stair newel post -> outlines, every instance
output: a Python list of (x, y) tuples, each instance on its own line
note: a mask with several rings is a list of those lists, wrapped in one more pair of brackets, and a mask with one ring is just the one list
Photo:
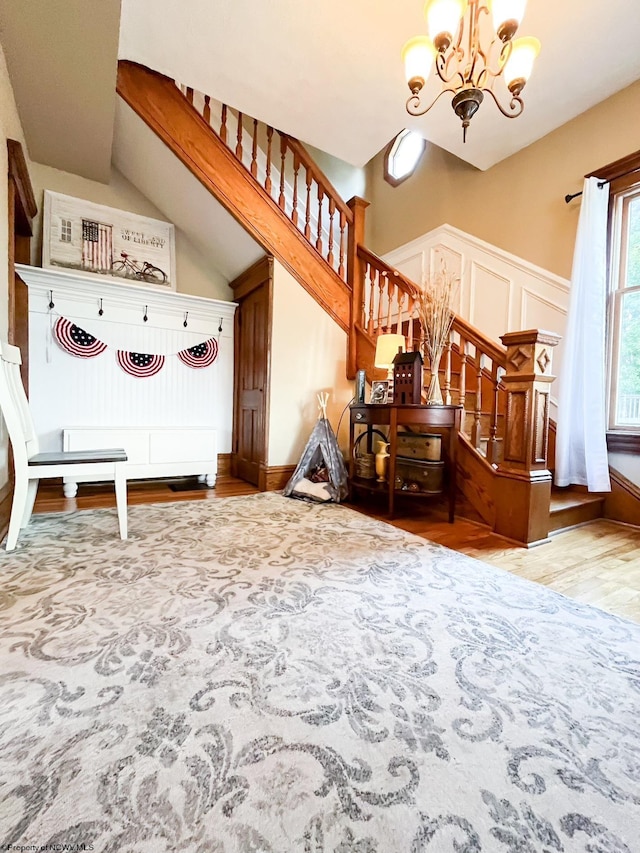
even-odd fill
[(253, 177), (257, 179), (257, 160), (258, 138), (258, 119), (253, 119), (253, 128), (252, 151), (250, 171)]
[(476, 345), (476, 356), (475, 360), (476, 374), (476, 397), (474, 411), (474, 421), (472, 430), (471, 441), (474, 447), (479, 450), (481, 446), (481, 424), (482, 402), (482, 387), (483, 365), (483, 354)]
[(221, 116), (220, 137), (223, 143), (227, 145), (228, 134), (227, 131), (227, 120), (228, 108), (226, 104), (222, 104)]
[(358, 246), (364, 243), (365, 231), (365, 212), (369, 202), (355, 195), (346, 203), (352, 215), (347, 234), (347, 283), (351, 290), (350, 329), (348, 339), (347, 378), (355, 378), (357, 366), (357, 356), (356, 352), (357, 340), (355, 328), (356, 324), (363, 323), (364, 309), (365, 264), (358, 255)]
[(280, 158), (281, 162), (280, 167), (280, 183), (278, 203), (279, 207), (284, 211), (286, 202), (285, 197), (285, 163), (287, 146), (285, 134), (280, 133)]
[(340, 219), (339, 223), (340, 227), (339, 252), (339, 261), (338, 274), (343, 280), (345, 277), (345, 240), (346, 218), (344, 211), (340, 210)]
[(334, 222), (336, 206), (334, 198), (330, 195), (329, 200), (329, 228), (327, 261), (332, 268), (334, 264)]
[(235, 154), (238, 160), (242, 163), (243, 153), (243, 146), (242, 142), (243, 132), (243, 113), (238, 111), (237, 120), (237, 130), (236, 143)]
[(291, 219), (296, 228), (298, 224), (298, 177), (300, 166), (300, 161), (297, 152), (294, 152), (294, 180), (293, 193), (292, 212)]
[(528, 545), (544, 541), (548, 539), (550, 499), (552, 476), (548, 468), (548, 440), (550, 388), (555, 377), (552, 373), (553, 350), (560, 340), (560, 336), (540, 329), (505, 334), (500, 337), (506, 349), (506, 372), (502, 379), (506, 394), (506, 420), (503, 458), (497, 469), (498, 482), (495, 494), (496, 516), (495, 531)]
[(318, 182), (317, 186), (318, 206), (316, 245), (316, 249), (322, 254), (323, 241), (322, 238), (322, 210), (324, 198), (324, 191), (321, 185)]
[(443, 386), (444, 396), (445, 405), (451, 405), (451, 376), (452, 354), (452, 343), (451, 338), (452, 332), (449, 333), (449, 338), (445, 347), (445, 373)]
[(498, 456), (497, 447), (498, 443), (497, 439), (498, 423), (498, 405), (501, 374), (501, 369), (495, 361), (492, 361), (491, 379), (492, 383), (492, 401), (491, 420), (489, 440), (487, 450), (487, 459), (491, 465), (496, 465), (498, 461)]
[(272, 151), (273, 127), (269, 126), (267, 128), (267, 142), (266, 165), (265, 190), (271, 196), (272, 186), (271, 172), (272, 166)]

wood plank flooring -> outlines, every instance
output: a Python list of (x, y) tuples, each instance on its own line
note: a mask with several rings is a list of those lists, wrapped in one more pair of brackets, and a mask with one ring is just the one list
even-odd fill
[[(460, 517), (450, 526), (442, 512), (434, 506), (412, 506), (401, 516), (390, 523), (410, 532), (547, 586), (573, 599), (596, 606), (625, 618), (640, 622), (640, 529), (601, 519), (571, 530), (555, 534), (549, 543), (530, 549), (524, 549), (493, 533), (484, 525)], [(257, 493), (257, 489), (243, 481), (228, 477), (219, 477), (215, 489), (193, 489), (173, 492), (166, 482), (147, 481), (129, 484), (129, 503), (134, 504), (187, 500), (213, 500), (222, 497)], [(112, 485), (83, 484), (76, 499), (64, 499), (60, 484), (41, 483), (35, 507), (35, 512), (50, 512), (116, 505)], [(385, 514), (362, 502), (352, 507), (387, 522)]]

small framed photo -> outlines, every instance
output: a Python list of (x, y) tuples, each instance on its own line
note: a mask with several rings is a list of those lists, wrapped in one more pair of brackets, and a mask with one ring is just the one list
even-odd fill
[(388, 401), (388, 389), (389, 383), (386, 379), (382, 381), (373, 381), (371, 387), (371, 391), (370, 404), (386, 404)]

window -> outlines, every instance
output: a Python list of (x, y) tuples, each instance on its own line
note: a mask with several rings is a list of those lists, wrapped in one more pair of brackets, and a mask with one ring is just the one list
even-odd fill
[(414, 172), (426, 146), (426, 142), (424, 138), (414, 131), (406, 129), (398, 134), (388, 147), (385, 156), (385, 178), (391, 185), (396, 186), (409, 177)]
[(610, 222), (610, 289), (609, 304), (610, 386), (609, 429), (614, 430), (640, 432), (640, 174), (636, 172), (624, 180), (613, 181), (611, 187)]
[(61, 219), (60, 234), (60, 242), (71, 243), (72, 239), (72, 227), (71, 220), (65, 219)]

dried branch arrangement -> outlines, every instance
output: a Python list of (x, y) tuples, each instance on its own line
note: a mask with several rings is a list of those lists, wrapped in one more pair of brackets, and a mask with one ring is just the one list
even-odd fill
[(417, 303), (421, 329), (421, 341), (423, 356), (429, 363), (431, 374), (431, 382), (428, 395), (428, 403), (443, 404), (438, 378), (438, 369), (442, 354), (448, 340), (454, 316), (451, 305), (459, 286), (459, 277), (449, 272), (444, 261), (439, 272), (425, 277), (418, 293)]

